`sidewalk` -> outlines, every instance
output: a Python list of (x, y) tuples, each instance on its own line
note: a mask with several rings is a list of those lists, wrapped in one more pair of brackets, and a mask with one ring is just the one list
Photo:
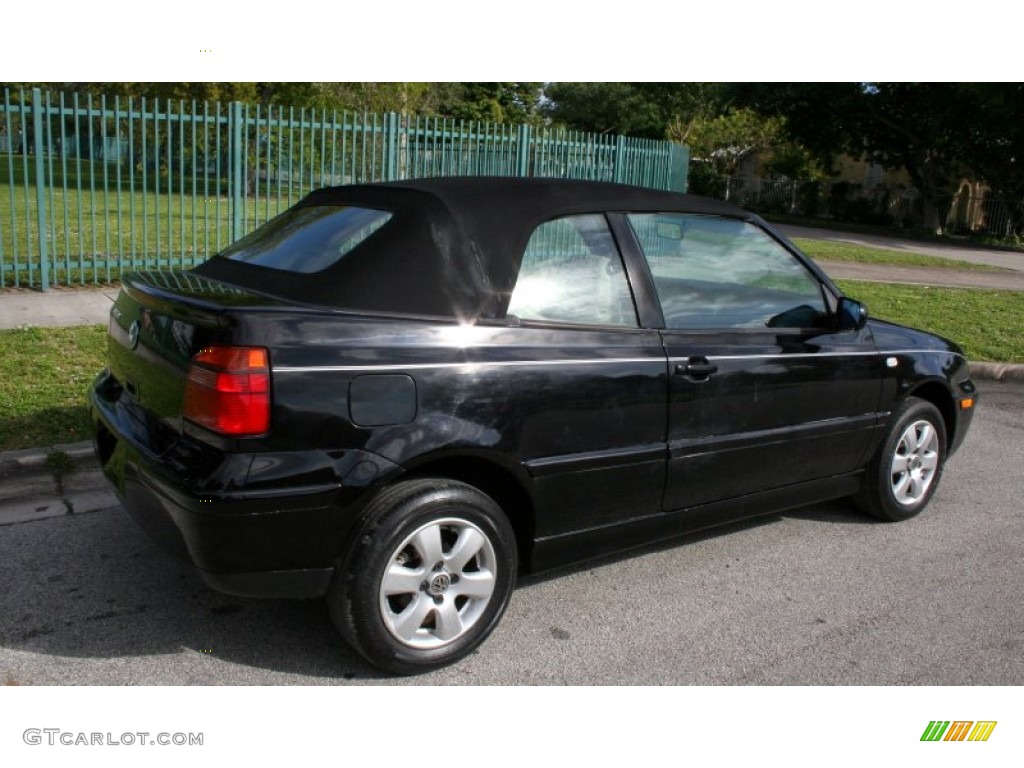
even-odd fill
[(116, 285), (99, 288), (92, 287), (77, 289), (59, 288), (47, 292), (25, 289), (13, 289), (0, 292), (0, 329), (10, 329), (25, 325), (44, 327), (62, 327), (79, 325), (100, 324), (107, 325), (110, 309), (119, 289)]
[(925, 242), (892, 237), (859, 233), (851, 233), (818, 228), (784, 224), (773, 224), (774, 227), (790, 238), (810, 239), (837, 242), (931, 256), (997, 267), (1024, 273), (1024, 253), (986, 248), (967, 245)]

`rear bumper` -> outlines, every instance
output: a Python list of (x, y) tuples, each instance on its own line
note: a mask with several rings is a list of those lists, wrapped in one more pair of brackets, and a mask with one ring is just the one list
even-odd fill
[(99, 378), (89, 397), (97, 452), (104, 474), (113, 484), (126, 510), (164, 550), (195, 565), (212, 587), (232, 594), (267, 597), (315, 597), (324, 594), (336, 561), (355, 522), (365, 494), (380, 478), (398, 471), (398, 467), (373, 454), (358, 450), (231, 453), (214, 449), (184, 436), (156, 452), (149, 434), (121, 400), (107, 400)]

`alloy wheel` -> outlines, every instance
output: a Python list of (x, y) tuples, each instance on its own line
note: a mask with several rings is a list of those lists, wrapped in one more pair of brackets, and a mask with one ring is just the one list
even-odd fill
[(394, 550), (380, 583), (379, 596), (381, 616), (387, 629), (400, 642), (415, 649), (434, 649), (450, 644), (469, 632), (485, 612), (495, 590), (497, 556), (491, 541), (475, 524), (461, 518), (444, 518), (429, 522), (412, 533)]
[(939, 436), (933, 424), (926, 420), (919, 420), (908, 425), (897, 442), (890, 469), (891, 488), (894, 499), (900, 504), (907, 506), (917, 504), (927, 493), (934, 480), (936, 471), (939, 465)]

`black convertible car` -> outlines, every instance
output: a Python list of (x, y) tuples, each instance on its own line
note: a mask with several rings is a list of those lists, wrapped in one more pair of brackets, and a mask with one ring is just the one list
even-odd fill
[(505, 608), (518, 575), (696, 530), (838, 497), (853, 496), (868, 514), (899, 521), (919, 513), (935, 491), (945, 462), (969, 430), (976, 393), (959, 347), (933, 335), (873, 319), (791, 244), (755, 216), (720, 201), (617, 185), (562, 180), (453, 178), (322, 189), (192, 271), (135, 273), (125, 278), (109, 324), (109, 363), (90, 391), (97, 452), (126, 509), (160, 541), (196, 565), (213, 588), (240, 595), (324, 597), (343, 637), (372, 664), (399, 674), (426, 670), (465, 656), (493, 630)]

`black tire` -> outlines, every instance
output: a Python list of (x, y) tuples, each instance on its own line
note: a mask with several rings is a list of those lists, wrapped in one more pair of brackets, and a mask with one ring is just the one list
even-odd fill
[(889, 431), (867, 468), (863, 488), (855, 498), (859, 507), (876, 518), (891, 522), (906, 520), (918, 514), (928, 503), (938, 486), (946, 457), (947, 437), (945, 423), (938, 409), (930, 402), (909, 396), (894, 414)]
[(494, 629), (504, 612), (514, 586), (517, 567), (517, 549), (513, 530), (504, 512), (491, 498), (470, 485), (446, 479), (415, 479), (396, 484), (380, 493), (367, 507), (363, 525), (336, 570), (327, 597), (332, 620), (347, 642), (374, 666), (395, 674), (415, 674), (450, 664), (474, 651)]

